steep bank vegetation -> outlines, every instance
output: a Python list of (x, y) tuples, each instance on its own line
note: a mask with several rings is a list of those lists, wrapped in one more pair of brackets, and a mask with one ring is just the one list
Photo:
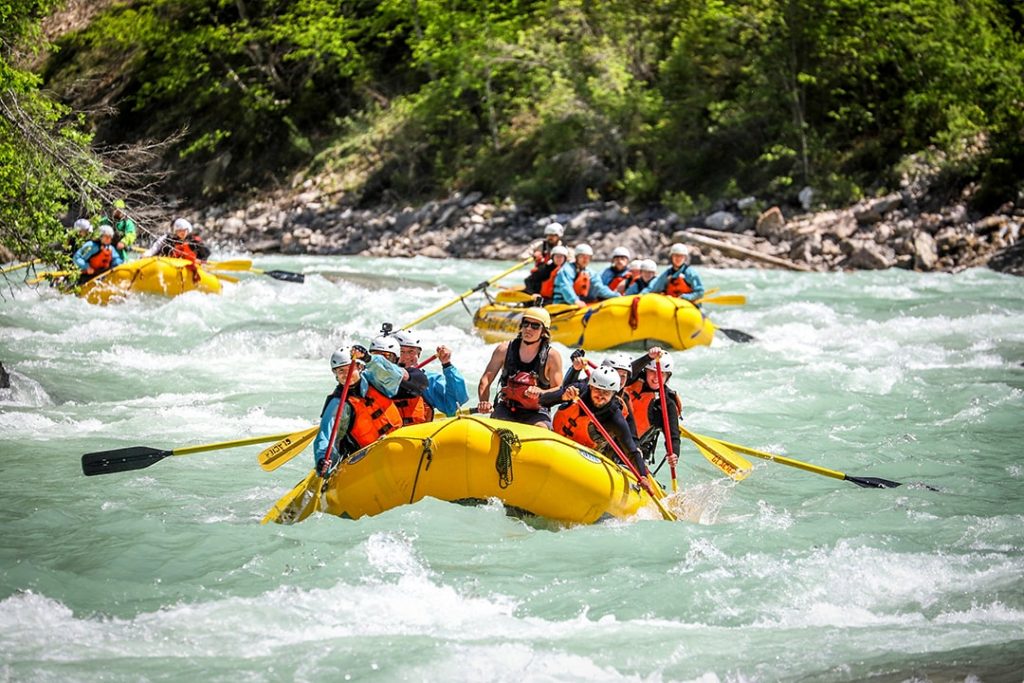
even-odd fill
[(164, 162), (175, 169), (175, 189), (208, 198), (284, 182), (305, 168), (334, 176), (337, 187), (368, 203), (419, 198), (468, 187), (545, 206), (600, 197), (639, 203), (660, 202), (684, 212), (712, 197), (752, 195), (790, 197), (809, 184), (825, 201), (846, 201), (894, 187), (900, 158), (933, 144), (951, 153), (950, 192), (976, 182), (975, 201), (996, 203), (1017, 195), (1024, 172), (1024, 18), (1020, 4), (1006, 0), (743, 0), (735, 2), (680, 0), (507, 0), (486, 2), (279, 0), (136, 0), (113, 5), (81, 30), (63, 36), (44, 73), (47, 84), (75, 105), (116, 104), (117, 115), (98, 121), (97, 135), (107, 143), (186, 132)]

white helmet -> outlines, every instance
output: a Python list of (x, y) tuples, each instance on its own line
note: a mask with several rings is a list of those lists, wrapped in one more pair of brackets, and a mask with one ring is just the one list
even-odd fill
[(332, 370), (340, 367), (344, 367), (350, 365), (352, 361), (351, 354), (348, 349), (340, 348), (332, 353), (330, 360), (331, 368)]
[(374, 339), (371, 344), (369, 350), (371, 352), (385, 352), (394, 354), (397, 357), (400, 353), (400, 342), (392, 336), (379, 336)]
[(419, 339), (414, 336), (412, 332), (405, 330), (398, 330), (390, 335), (392, 339), (396, 340), (401, 347), (413, 347), (418, 349), (422, 349), (422, 345)]
[(689, 256), (689, 248), (685, 244), (679, 243), (674, 243), (670, 249), (670, 256), (678, 255)]
[(645, 259), (640, 262), (640, 270), (643, 272), (657, 272), (657, 265), (654, 260), (649, 259)]
[[(671, 357), (668, 353), (663, 353), (660, 359), (663, 373), (668, 373), (672, 372), (673, 366), (673, 361)], [(656, 371), (657, 367), (657, 361), (653, 358), (645, 367), (646, 370)]]
[(619, 352), (610, 356), (601, 362), (601, 366), (629, 372), (632, 368), (632, 363), (627, 354)]
[(93, 228), (91, 222), (87, 219), (81, 218), (74, 221), (74, 229), (81, 231), (92, 231)]
[(625, 247), (619, 247), (615, 248), (612, 253), (612, 258), (620, 257), (631, 258), (631, 253), (629, 249)]
[(108, 236), (112, 238), (114, 235), (114, 227), (107, 225), (101, 225), (97, 233), (101, 236)]
[(173, 223), (173, 230), (176, 231), (180, 230), (184, 230), (189, 233), (192, 231), (193, 227), (191, 223), (187, 219), (181, 218), (176, 218)]
[(555, 235), (562, 238), (564, 232), (564, 227), (561, 223), (557, 222), (552, 222), (545, 227), (544, 232), (544, 236)]
[(567, 259), (569, 255), (569, 251), (564, 245), (558, 245), (552, 248), (550, 252), (552, 256), (556, 255), (560, 255), (565, 256)]
[(628, 265), (628, 270), (640, 270), (642, 261), (638, 259), (633, 259)]
[(616, 392), (620, 389), (621, 380), (615, 369), (610, 367), (598, 367), (592, 371), (589, 381), (589, 385), (598, 389)]
[(593, 249), (587, 244), (581, 244), (575, 247), (575, 252), (576, 256), (585, 255), (589, 256), (593, 256)]

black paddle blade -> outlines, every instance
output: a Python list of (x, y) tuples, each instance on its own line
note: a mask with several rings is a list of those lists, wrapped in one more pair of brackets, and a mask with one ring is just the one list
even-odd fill
[(746, 343), (755, 341), (755, 337), (749, 334), (734, 328), (716, 328), (730, 339), (738, 343)]
[(845, 480), (852, 482), (861, 487), (868, 488), (893, 488), (901, 486), (901, 483), (881, 478), (869, 477), (860, 477), (845, 475)]
[(304, 283), (305, 277), (302, 273), (278, 270), (272, 270), (270, 271), (265, 271), (265, 274), (275, 279), (296, 283)]
[(147, 468), (165, 457), (173, 455), (172, 451), (154, 449), (142, 446), (133, 447), (83, 454), (82, 459), (82, 467), (84, 475), (89, 476)]

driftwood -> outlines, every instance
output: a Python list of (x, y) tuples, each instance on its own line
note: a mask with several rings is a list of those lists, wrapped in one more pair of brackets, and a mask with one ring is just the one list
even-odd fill
[(682, 239), (703, 246), (712, 247), (724, 253), (760, 261), (791, 270), (807, 272), (813, 270), (806, 265), (778, 257), (762, 253), (752, 249), (695, 233), (691, 230), (687, 230), (678, 235)]

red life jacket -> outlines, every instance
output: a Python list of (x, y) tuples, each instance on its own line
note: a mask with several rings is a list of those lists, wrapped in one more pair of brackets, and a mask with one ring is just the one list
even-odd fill
[(432, 407), (426, 402), (422, 396), (417, 396), (401, 399), (392, 399), (401, 416), (403, 425), (419, 424), (433, 420), (434, 411)]
[(564, 262), (561, 266), (556, 266), (552, 271), (549, 277), (541, 283), (539, 294), (545, 299), (551, 299), (554, 295), (554, 287), (556, 278), (559, 272), (564, 265)]
[(107, 270), (111, 267), (113, 250), (112, 245), (107, 245), (97, 242), (99, 248), (98, 252), (89, 258), (88, 264), (97, 273)]
[(513, 410), (537, 411), (541, 409), (538, 397), (526, 396), (526, 390), (530, 387), (538, 386), (542, 389), (549, 389), (550, 385), (546, 377), (546, 365), (550, 348), (547, 340), (543, 339), (538, 342), (541, 346), (536, 357), (529, 363), (522, 362), (519, 357), (522, 339), (517, 337), (508, 346), (502, 373), (499, 383), (502, 388), (499, 393), (499, 398)]
[(589, 295), (591, 283), (590, 275), (587, 270), (578, 271), (573, 284), (573, 289), (574, 291), (580, 299), (587, 299)]
[[(660, 401), (657, 391), (648, 390), (643, 379), (639, 379), (626, 387), (626, 395), (631, 404), (638, 437), (642, 438), (651, 429), (663, 429), (663, 424), (651, 425), (651, 416), (652, 401), (660, 405)], [(667, 398), (675, 401), (680, 416), (682, 412), (682, 405), (678, 393), (669, 391)]]
[(685, 264), (674, 276), (670, 276), (666, 285), (665, 294), (668, 296), (678, 297), (684, 294), (692, 293), (692, 289), (683, 276), (687, 267)]
[(622, 278), (625, 282), (624, 292), (637, 281), (641, 280), (641, 276), (639, 272), (634, 276), (631, 272), (627, 272)]
[(374, 442), (391, 431), (402, 426), (402, 417), (393, 401), (370, 385), (366, 397), (348, 396), (347, 401), (353, 410), (353, 418), (349, 427), (348, 436), (361, 448)]
[(591, 419), (580, 406), (578, 400), (569, 405), (558, 410), (554, 417), (552, 427), (553, 431), (574, 441), (579, 444), (592, 449), (597, 447), (590, 434)]
[(172, 258), (184, 259), (194, 261), (198, 258), (196, 254), (187, 242), (183, 242), (175, 245), (170, 254)]

